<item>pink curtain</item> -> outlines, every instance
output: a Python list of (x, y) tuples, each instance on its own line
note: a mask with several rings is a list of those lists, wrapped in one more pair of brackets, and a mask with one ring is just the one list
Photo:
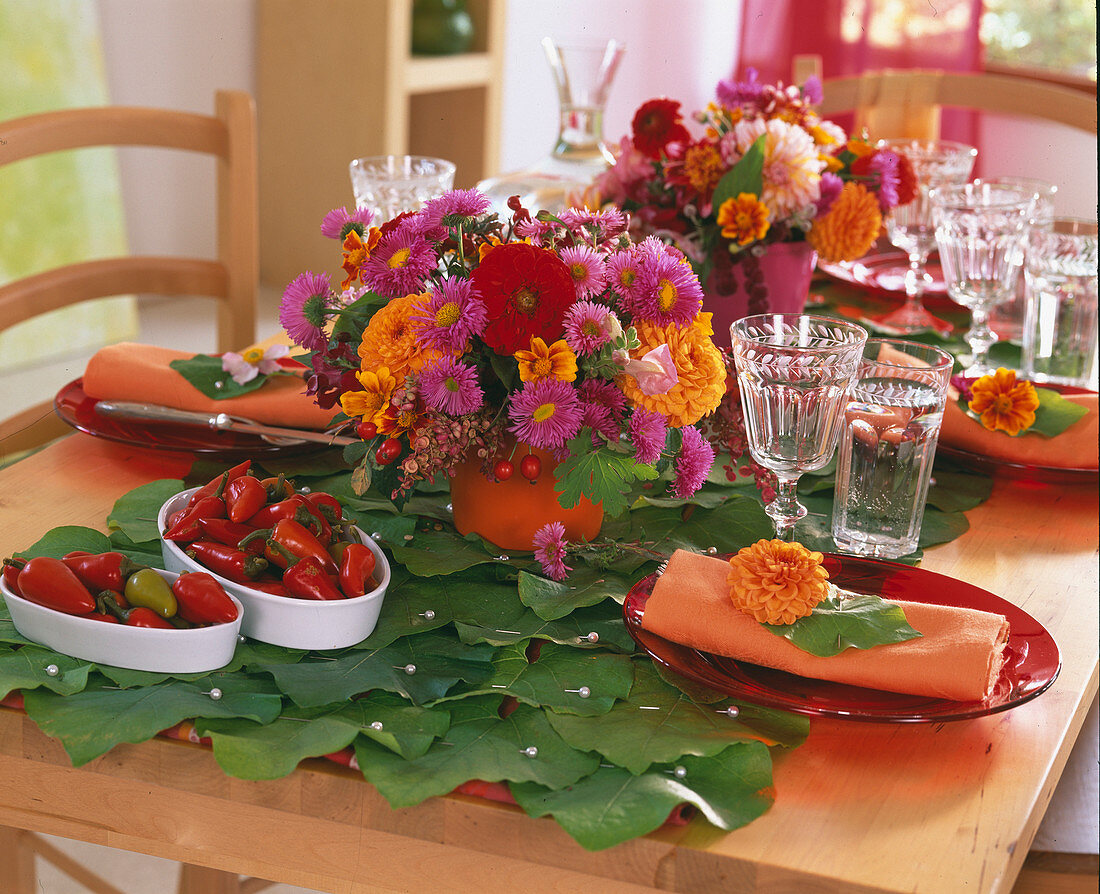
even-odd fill
[[(983, 54), (978, 34), (983, 0), (900, 0), (888, 4), (877, 0), (744, 0), (738, 73), (755, 67), (763, 81), (791, 83), (793, 57), (803, 54), (819, 54), (822, 58), (824, 79), (855, 75), (867, 70), (917, 68), (957, 71), (980, 71)], [(964, 112), (946, 111), (942, 121), (942, 135), (946, 138), (966, 141), (975, 135), (973, 115)]]

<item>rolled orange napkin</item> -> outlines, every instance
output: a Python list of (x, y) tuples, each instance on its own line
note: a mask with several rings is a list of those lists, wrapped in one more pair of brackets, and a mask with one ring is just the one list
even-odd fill
[(214, 401), (194, 387), (178, 372), (168, 366), (172, 361), (191, 358), (193, 354), (155, 346), (132, 343), (120, 343), (102, 348), (90, 359), (83, 377), (83, 387), (86, 394), (99, 400), (121, 400), (157, 404), (184, 410), (237, 415), (265, 424), (308, 429), (324, 429), (337, 411), (318, 407), (311, 396), (305, 394), (303, 380), (296, 376), (273, 376), (260, 388), (243, 396)]
[(899, 601), (909, 624), (924, 635), (919, 638), (864, 650), (851, 648), (833, 657), (815, 657), (762, 627), (755, 619), (734, 607), (730, 599), (727, 578), (729, 563), (723, 560), (680, 550), (674, 553), (645, 604), (641, 625), (662, 638), (715, 654), (808, 677), (875, 689), (963, 701), (979, 701), (990, 695), (1001, 669), (1010, 626), (1003, 616), (977, 610)]
[(1020, 464), (1064, 468), (1098, 468), (1098, 440), (1100, 436), (1100, 417), (1097, 394), (1065, 394), (1064, 398), (1087, 408), (1088, 413), (1060, 434), (1052, 438), (1036, 434), (1024, 434), (1013, 438), (1002, 432), (991, 432), (966, 414), (957, 404), (957, 392), (952, 391), (948, 397), (939, 440), (941, 444), (993, 459)]

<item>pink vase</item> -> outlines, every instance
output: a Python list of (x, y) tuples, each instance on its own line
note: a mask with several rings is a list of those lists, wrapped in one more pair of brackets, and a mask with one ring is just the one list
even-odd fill
[(746, 266), (752, 264), (752, 259), (740, 258), (730, 265), (718, 266), (705, 283), (703, 310), (713, 314), (712, 322), (715, 342), (721, 346), (729, 346), (729, 327), (739, 318), (758, 313), (801, 313), (808, 296), (810, 281), (816, 261), (816, 253), (807, 242), (780, 242), (771, 244), (761, 256), (755, 259), (759, 269), (759, 276), (748, 278), (757, 280), (757, 288), (746, 288)]

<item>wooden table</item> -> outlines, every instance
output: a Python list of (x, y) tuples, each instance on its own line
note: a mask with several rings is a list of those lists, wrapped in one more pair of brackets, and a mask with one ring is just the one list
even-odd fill
[[(1050, 691), (1015, 710), (972, 721), (930, 725), (896, 725), (814, 720), (805, 745), (775, 759), (776, 805), (745, 828), (724, 835), (703, 822), (664, 830), (603, 852), (585, 853), (552, 820), (530, 820), (517, 808), (459, 796), (432, 799), (412, 809), (392, 810), (359, 773), (322, 761), (306, 762), (288, 778), (252, 783), (225, 776), (207, 748), (167, 739), (120, 747), (79, 769), (73, 769), (59, 744), (45, 737), (20, 712), (0, 708), (0, 825), (59, 835), (210, 867), (338, 892), (394, 891), (605, 892), (612, 894), (658, 890), (693, 892), (1008, 892), (1012, 886), (1097, 688), (1098, 640), (1097, 487), (997, 482), (991, 500), (969, 513), (970, 532), (927, 553), (922, 566), (981, 586), (1021, 606), (1045, 625), (1061, 646), (1062, 672)], [(75, 524), (100, 528), (117, 496), (151, 479), (181, 475), (189, 460), (120, 446), (76, 434), (0, 472), (0, 554), (10, 555), (56, 525)]]

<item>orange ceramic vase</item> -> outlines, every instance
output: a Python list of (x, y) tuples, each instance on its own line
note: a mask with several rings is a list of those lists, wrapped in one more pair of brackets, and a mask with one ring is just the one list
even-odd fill
[[(458, 466), (450, 483), (453, 519), (458, 532), (463, 535), (474, 532), (506, 551), (531, 551), (534, 533), (547, 523), (558, 521), (564, 524), (567, 540), (593, 540), (599, 533), (603, 518), (602, 504), (594, 504), (584, 498), (573, 508), (566, 509), (559, 504), (552, 472), (557, 462), (551, 454), (541, 450), (520, 445), (512, 457), (516, 470), (509, 479), (498, 482), (489, 480), (482, 474), (480, 459), (468, 459)], [(538, 456), (542, 463), (542, 472), (533, 483), (519, 473), (520, 460), (529, 452)]]

